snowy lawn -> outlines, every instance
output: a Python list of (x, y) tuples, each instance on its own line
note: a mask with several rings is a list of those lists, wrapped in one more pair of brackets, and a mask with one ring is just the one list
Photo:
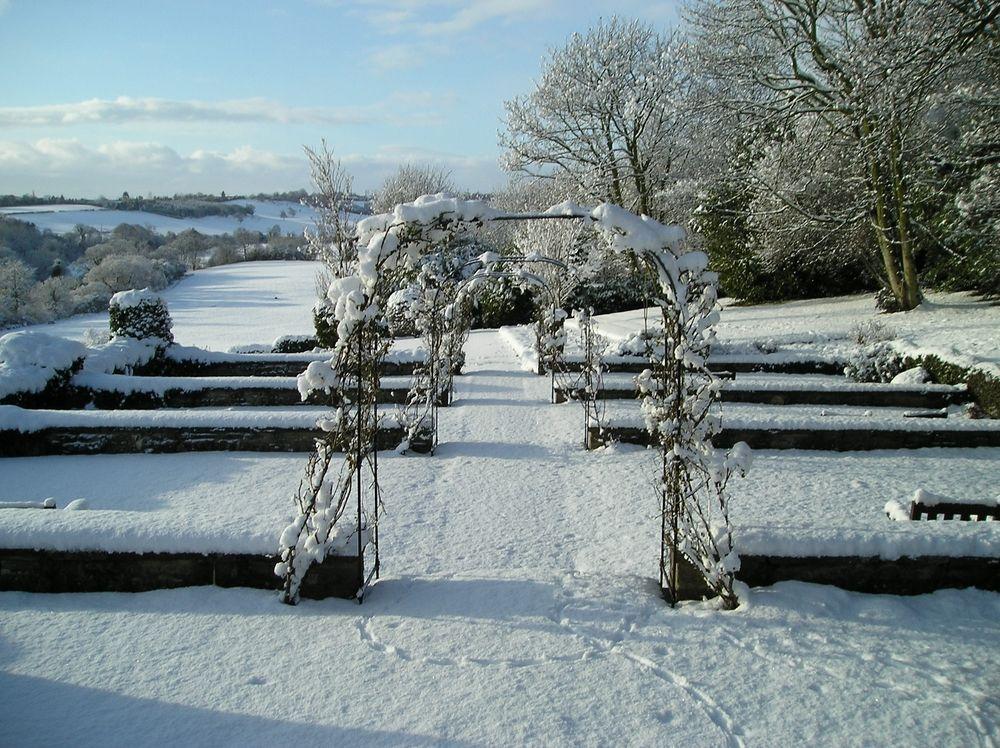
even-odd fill
[[(315, 278), (321, 263), (273, 261), (242, 263), (200, 270), (190, 274), (163, 292), (174, 324), (173, 335), (179, 344), (223, 351), (233, 346), (260, 343), (269, 344), (282, 335), (307, 335), (313, 332), (312, 307), (316, 299)], [(108, 314), (102, 313), (76, 316), (49, 324), (31, 326), (27, 328), (81, 341), (87, 329), (108, 330)]]
[[(852, 328), (863, 321), (876, 320), (887, 327), (902, 349), (915, 353), (932, 353), (963, 366), (982, 365), (1000, 377), (1000, 305), (980, 300), (968, 293), (939, 293), (931, 292), (924, 303), (910, 312), (891, 314), (876, 314), (872, 295), (863, 295), (750, 306), (733, 305), (725, 300), (717, 337), (721, 343), (742, 345), (754, 341), (829, 355), (842, 355), (854, 345), (849, 339)], [(643, 328), (642, 310), (599, 316), (597, 329), (612, 340), (619, 340)]]

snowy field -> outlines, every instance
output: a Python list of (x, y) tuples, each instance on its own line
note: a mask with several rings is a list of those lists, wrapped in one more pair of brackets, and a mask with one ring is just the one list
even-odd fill
[[(222, 351), (238, 345), (269, 344), (282, 335), (307, 335), (313, 332), (312, 307), (316, 299), (315, 278), (321, 267), (317, 262), (266, 261), (233, 264), (192, 272), (163, 292), (174, 324), (173, 331), (175, 339), (180, 344)], [(49, 324), (35, 325), (27, 328), (81, 341), (88, 329), (108, 331), (108, 314), (101, 313), (75, 316)]]
[[(685, 745), (698, 746), (873, 745), (996, 746), (1000, 738), (1000, 595), (973, 590), (947, 591), (912, 598), (866, 595), (793, 582), (747, 592), (741, 609), (725, 614), (702, 602), (670, 610), (657, 595), (655, 573), (659, 548), (652, 452), (626, 446), (586, 453), (579, 405), (548, 405), (549, 381), (522, 371), (513, 350), (497, 332), (482, 331), (469, 338), (467, 373), (456, 380), (456, 404), (440, 411), (442, 444), (435, 456), (386, 455), (379, 461), (387, 512), (381, 526), (383, 574), (362, 605), (338, 599), (283, 607), (271, 592), (201, 588), (133, 594), (39, 595), (0, 592), (0, 745), (272, 745), (282, 743), (369, 745)], [(8, 547), (29, 535), (47, 547), (99, 547), (120, 550), (275, 550), (305, 455), (207, 453), (2, 459), (2, 499), (87, 499), (90, 509), (0, 515), (0, 544)], [(735, 544), (746, 553), (786, 550), (896, 555), (905, 550), (996, 554), (1000, 541), (997, 523), (892, 523), (882, 512), (886, 500), (907, 500), (918, 486), (966, 500), (995, 495), (1000, 481), (1000, 449), (894, 452), (758, 452), (750, 477), (734, 484)], [(309, 331), (315, 267), (305, 263), (253, 263), (197, 272), (167, 292), (178, 342), (220, 349)], [(793, 325), (778, 314), (754, 323), (727, 310), (722, 319), (728, 341), (812, 330), (807, 312)], [(847, 329), (864, 305), (857, 299), (815, 303), (854, 309), (837, 323)], [(42, 328), (54, 332), (107, 324), (69, 320)], [(835, 327), (812, 314), (817, 333)]]
[[(75, 205), (61, 205), (0, 208), (0, 212), (35, 224), (39, 230), (50, 230), (56, 233), (71, 232), (77, 224), (91, 226), (102, 231), (110, 231), (122, 223), (146, 226), (161, 234), (169, 232), (179, 233), (187, 229), (193, 228), (204, 234), (213, 235), (231, 233), (240, 228), (267, 233), (276, 224), (284, 234), (302, 234), (305, 229), (314, 225), (316, 215), (312, 208), (291, 202), (280, 201), (234, 200), (231, 203), (255, 206), (254, 215), (241, 218), (233, 216), (208, 216), (197, 218), (178, 218), (142, 211), (107, 210), (95, 206)], [(282, 210), (287, 214), (281, 218)]]

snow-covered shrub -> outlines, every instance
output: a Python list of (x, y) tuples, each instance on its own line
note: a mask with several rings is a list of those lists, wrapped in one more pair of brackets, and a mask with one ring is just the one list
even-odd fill
[(882, 288), (875, 292), (874, 299), (875, 305), (877, 310), (882, 313), (896, 313), (904, 310), (902, 306), (891, 290), (887, 288)]
[(80, 343), (37, 332), (18, 331), (0, 337), (0, 403), (36, 407), (64, 405), (61, 401), (68, 395), (70, 378), (80, 369), (87, 354), (87, 348)]
[(907, 367), (904, 361), (904, 357), (887, 341), (881, 341), (873, 344), (857, 348), (848, 359), (845, 371), (845, 375), (857, 382), (889, 382)]
[(626, 338), (612, 345), (607, 352), (609, 356), (637, 356), (649, 358), (658, 352), (656, 346), (660, 344), (659, 355), (662, 355), (662, 335), (650, 330), (644, 330), (631, 334)]
[(316, 336), (293, 335), (285, 335), (275, 339), (270, 349), (271, 353), (293, 353), (308, 352), (319, 346)]
[(875, 319), (869, 319), (857, 323), (850, 328), (849, 333), (849, 338), (856, 344), (862, 346), (866, 346), (885, 341), (891, 340), (895, 337), (895, 333), (890, 326), (879, 320)]
[(321, 299), (313, 306), (313, 319), (318, 347), (325, 349), (332, 349), (336, 347), (338, 339), (337, 329), (338, 323), (334, 311), (333, 303), (325, 299)]
[(169, 344), (173, 342), (172, 323), (165, 301), (158, 294), (148, 288), (140, 290), (123, 291), (115, 294), (109, 302), (109, 314), (110, 330), (113, 337), (125, 337), (139, 339), (155, 338)]
[(495, 279), (481, 289), (476, 298), (476, 308), (473, 318), (473, 327), (490, 329), (506, 326), (529, 324), (534, 316), (534, 307), (531, 294), (515, 285), (506, 279)]
[(413, 337), (419, 334), (412, 310), (414, 303), (418, 302), (420, 297), (420, 289), (415, 285), (411, 284), (392, 293), (387, 300), (385, 313), (388, 327), (391, 334), (397, 337)]

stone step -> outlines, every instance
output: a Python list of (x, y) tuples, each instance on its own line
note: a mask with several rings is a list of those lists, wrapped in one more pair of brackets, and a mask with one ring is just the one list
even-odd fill
[[(725, 355), (715, 356), (709, 359), (709, 370), (721, 372), (754, 373), (764, 372), (792, 374), (843, 374), (845, 364), (841, 361), (832, 359), (820, 359), (786, 355), (765, 354), (758, 357), (747, 357), (735, 355)], [(651, 367), (648, 359), (641, 357), (632, 357), (616, 356), (609, 357), (602, 362), (603, 371), (611, 373), (639, 373)], [(568, 371), (574, 372), (583, 370), (583, 361), (581, 357), (568, 356), (563, 359), (562, 365)]]
[[(864, 388), (852, 388), (782, 389), (772, 388), (764, 389), (728, 388), (724, 385), (720, 394), (721, 402), (752, 403), (774, 405), (830, 405), (920, 408), (936, 409), (967, 402), (969, 397), (966, 391), (956, 388), (949, 391), (915, 388), (907, 390), (901, 389), (880, 389), (876, 386)], [(598, 394), (598, 399), (606, 400), (635, 399), (639, 396), (635, 387), (605, 386)], [(571, 389), (557, 386), (553, 390), (555, 403), (567, 402)]]
[[(783, 450), (787, 449), (833, 451), (859, 451), (934, 448), (971, 448), (1000, 446), (1000, 428), (993, 430), (946, 430), (869, 429), (859, 428), (818, 430), (785, 428), (724, 428), (712, 441), (717, 448), (728, 448), (741, 441), (746, 442), (752, 449), (767, 450)], [(645, 427), (637, 426), (614, 425), (601, 430), (595, 426), (588, 427), (587, 446), (592, 449), (602, 446), (609, 441), (648, 446), (653, 442)]]
[[(256, 386), (252, 384), (236, 386), (215, 386), (212, 381), (221, 378), (205, 377), (193, 382), (188, 378), (176, 378), (185, 382), (184, 386), (163, 386), (163, 380), (172, 378), (127, 377), (127, 386), (116, 387), (110, 380), (106, 385), (72, 386), (58, 403), (46, 403), (46, 407), (56, 409), (75, 409), (90, 407), (105, 410), (144, 410), (166, 408), (301, 406), (339, 406), (340, 398), (334, 393), (313, 392), (306, 401), (302, 401), (294, 379), (286, 378), (287, 386)], [(405, 404), (409, 397), (409, 385), (380, 387), (376, 401), (381, 404)], [(439, 407), (447, 407), (451, 402), (450, 392), (442, 395), (437, 403)], [(109, 380), (119, 375), (102, 375), (102, 379)], [(260, 378), (248, 377), (243, 379), (251, 381)], [(153, 380), (146, 388), (145, 379)]]
[[(242, 554), (152, 553), (108, 553), (93, 551), (62, 551), (23, 549), (0, 549), (0, 590), (47, 593), (82, 592), (136, 592), (192, 586), (244, 587), (279, 590), (282, 581), (272, 573), (277, 557)], [(791, 580), (830, 585), (858, 592), (905, 595), (924, 594), (938, 589), (971, 587), (1000, 592), (1000, 559), (987, 557), (907, 557), (891, 560), (862, 557), (789, 557), (741, 555), (741, 567), (736, 578), (754, 588)], [(359, 556), (328, 556), (322, 564), (313, 565), (303, 581), (301, 596), (312, 600), (333, 597), (354, 599), (364, 584), (364, 559)], [(691, 573), (682, 573), (679, 599), (700, 599), (708, 593), (701, 580)]]
[[(740, 568), (736, 575), (737, 579), (751, 587), (769, 586), (786, 580), (831, 585), (850, 591), (878, 594), (913, 595), (929, 593), (941, 589), (974, 587), (991, 591), (1000, 591), (1000, 557), (964, 557), (924, 556), (883, 559), (876, 557), (838, 556), (789, 557), (740, 554)], [(707, 586), (688, 561), (680, 565), (678, 600), (697, 600), (712, 596)]]
[[(195, 360), (181, 360), (170, 358), (154, 362), (147, 366), (137, 367), (133, 372), (138, 375), (149, 376), (247, 377), (295, 377), (306, 369), (311, 360), (251, 354), (230, 354), (226, 360), (207, 361)], [(379, 370), (383, 376), (411, 375), (420, 362), (411, 360), (393, 361), (384, 361)]]
[[(273, 452), (310, 452), (321, 432), (315, 428), (234, 426), (228, 427), (190, 426), (177, 427), (95, 426), (57, 426), (24, 433), (16, 430), (0, 430), (0, 457), (23, 457), (49, 455), (72, 455), (217, 451)], [(379, 427), (376, 441), (378, 450), (394, 450), (403, 441), (404, 431), (399, 427)], [(414, 452), (429, 451), (430, 447), (415, 444), (410, 447)]]
[[(281, 589), (281, 580), (273, 571), (277, 557), (246, 554), (150, 553), (108, 553), (96, 551), (62, 551), (27, 549), (0, 549), (0, 590), (48, 593), (81, 592), (136, 592), (192, 586), (245, 587), (274, 590)], [(300, 593), (303, 598), (318, 599), (333, 597), (354, 599), (364, 586), (364, 562), (361, 556), (327, 556), (321, 564), (314, 564), (304, 578)]]

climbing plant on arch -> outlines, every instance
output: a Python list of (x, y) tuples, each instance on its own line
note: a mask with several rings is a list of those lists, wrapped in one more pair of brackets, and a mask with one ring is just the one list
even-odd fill
[[(749, 451), (742, 445), (722, 455), (712, 448), (711, 437), (718, 428), (717, 401), (718, 385), (706, 364), (717, 316), (714, 274), (708, 272), (704, 253), (682, 251), (683, 231), (604, 203), (589, 210), (566, 201), (542, 213), (512, 214), (499, 212), (482, 201), (466, 201), (440, 194), (399, 205), (390, 213), (370, 217), (357, 224), (352, 274), (333, 280), (328, 295), (337, 324), (338, 342), (330, 361), (312, 363), (298, 379), (303, 398), (316, 389), (328, 391), (340, 406), (318, 424), (322, 432), (296, 495), (297, 518), (282, 531), (275, 573), (282, 578), (282, 601), (294, 605), (307, 569), (347, 543), (355, 544), (359, 557), (370, 542), (376, 551), (372, 574), (379, 574), (378, 527), (382, 498), (378, 480), (377, 436), (380, 417), (377, 402), (380, 366), (393, 344), (385, 320), (385, 305), (400, 270), (427, 270), (426, 258), (498, 221), (580, 220), (608, 240), (613, 251), (631, 254), (658, 278), (663, 326), (658, 347), (650, 357), (650, 368), (639, 377), (647, 426), (657, 438), (660, 454), (659, 479), (662, 515), (661, 579), (665, 579), (669, 597), (675, 599), (678, 560), (681, 555), (701, 571), (711, 589), (731, 608), (736, 602), (733, 584), (738, 562), (732, 543), (725, 488), (731, 474), (747, 469)], [(455, 321), (464, 300), (457, 283), (442, 296), (448, 273), (431, 273), (423, 284), (424, 331), (436, 325), (440, 342), (425, 369), (435, 391), (425, 401), (430, 408), (437, 393), (433, 380), (454, 371), (455, 344), (464, 341), (463, 324)], [(480, 277), (503, 272), (489, 266), (502, 258), (483, 256)], [(413, 424), (426, 423), (419, 414), (407, 418), (409, 439), (418, 433)]]

